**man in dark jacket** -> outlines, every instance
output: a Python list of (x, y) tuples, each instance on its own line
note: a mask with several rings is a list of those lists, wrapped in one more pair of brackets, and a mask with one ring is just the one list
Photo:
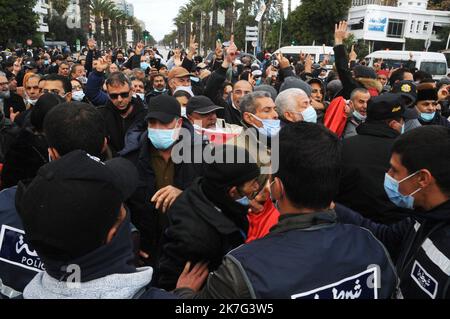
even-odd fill
[(444, 127), (436, 126), (418, 127), (398, 138), (393, 146), (390, 162), (390, 168), (385, 177), (384, 187), (389, 197), (394, 204), (400, 207), (414, 209), (409, 218), (390, 226), (378, 224), (365, 219), (355, 212), (339, 209), (338, 216), (341, 222), (359, 225), (368, 229), (385, 244), (396, 265), (397, 271), (400, 281), (400, 287), (397, 297), (408, 299), (450, 299), (450, 288), (449, 284), (450, 276), (450, 243), (449, 239), (450, 225), (450, 172), (448, 164), (450, 160), (450, 130)]
[[(183, 147), (185, 141), (180, 133), (183, 123), (180, 104), (174, 97), (167, 95), (161, 95), (150, 100), (149, 111), (145, 119), (147, 126), (147, 131), (141, 135), (140, 147), (122, 156), (132, 161), (137, 167), (139, 174), (139, 183), (136, 191), (127, 203), (130, 209), (133, 223), (141, 232), (142, 240), (142, 250), (150, 256), (145, 262), (152, 265), (157, 261), (160, 237), (168, 222), (166, 212), (176, 199), (193, 181), (201, 172), (201, 165), (197, 165), (190, 161), (176, 161), (172, 156), (173, 147)], [(191, 140), (187, 138), (188, 146)]]
[(343, 140), (343, 173), (339, 191), (337, 201), (361, 213), (366, 217), (382, 223), (391, 223), (397, 221), (402, 217), (398, 214), (399, 209), (389, 201), (382, 187), (382, 183), (385, 173), (388, 169), (390, 152), (395, 139), (402, 133), (404, 107), (401, 94), (386, 93), (381, 96), (370, 98), (367, 109), (367, 120), (356, 128), (358, 135)]
[(131, 85), (130, 81), (126, 78), (124, 74), (120, 72), (115, 72), (108, 77), (106, 84), (109, 98), (105, 106), (98, 108), (105, 120), (108, 139), (108, 144), (114, 156), (125, 147), (125, 138), (128, 133), (136, 129), (142, 132), (145, 128), (144, 119), (146, 112), (143, 102), (138, 98), (132, 98)]
[[(129, 214), (123, 203), (133, 192), (137, 185), (138, 179), (135, 167), (128, 161), (122, 158), (116, 158), (104, 163), (98, 159), (81, 150), (76, 150), (42, 167), (33, 181), (29, 184), (19, 183), (16, 195), (16, 207), (23, 221), (26, 238), (45, 265), (45, 271), (38, 273), (24, 289), (23, 298), (28, 299), (90, 298), (88, 299), (113, 298), (131, 299), (138, 295), (142, 298), (172, 298), (169, 293), (150, 287), (153, 272), (150, 267), (138, 268), (134, 266)], [(29, 250), (29, 246), (22, 243), (21, 250)]]
[(419, 114), (419, 118), (418, 119), (421, 125), (441, 125), (446, 127), (450, 127), (450, 121), (446, 118), (441, 115), (437, 110), (438, 102), (438, 93), (433, 83), (424, 83), (417, 86), (417, 97), (416, 108)]
[[(237, 248), (226, 255), (221, 266), (211, 275), (202, 291), (196, 295), (186, 289), (179, 289), (175, 292), (184, 297), (207, 298), (222, 298), (351, 299), (367, 299), (390, 298), (396, 286), (396, 279), (394, 267), (383, 245), (368, 231), (359, 227), (338, 223), (336, 213), (332, 208), (332, 202), (338, 186), (340, 175), (340, 146), (338, 138), (326, 129), (313, 123), (300, 122), (285, 126), (280, 133), (280, 142), (279, 167), (270, 186), (271, 198), (276, 201), (281, 216), (278, 222), (265, 237)], [(184, 281), (182, 275), (179, 282), (181, 287)]]
[[(164, 233), (162, 253), (159, 263), (159, 273), (158, 286), (167, 289), (175, 289), (176, 282), (187, 261), (197, 262), (202, 261), (209, 262), (209, 270), (214, 270), (219, 266), (224, 255), (236, 247), (244, 243), (248, 229), (247, 212), (250, 198), (259, 190), (260, 186), (257, 180), (260, 174), (260, 169), (246, 150), (233, 146), (228, 146), (223, 149), (218, 149), (214, 155), (214, 162), (205, 166), (204, 178), (196, 179), (192, 186), (185, 190), (168, 211), (169, 225)], [(233, 159), (243, 159), (243, 161), (230, 162), (227, 154), (237, 154)]]
[(205, 89), (205, 95), (211, 99), (215, 104), (224, 108), (223, 111), (218, 112), (217, 116), (224, 119), (226, 123), (240, 125), (242, 120), (239, 104), (240, 104), (240, 98), (247, 94), (253, 92), (253, 86), (248, 81), (244, 80), (236, 82), (233, 86), (233, 91), (226, 102), (223, 98), (223, 84), (226, 79), (226, 74), (228, 69), (234, 60), (237, 49), (233, 42), (228, 49), (225, 59), (219, 68), (211, 74)]
[[(35, 177), (39, 168), (47, 162), (48, 158), (43, 157), (32, 144), (33, 142), (29, 135), (19, 137), (6, 159), (5, 168), (1, 177), (1, 181), (5, 189), (0, 192), (0, 235), (4, 236), (0, 240), (0, 296), (11, 298), (20, 296), (26, 286), (37, 273), (45, 269), (43, 263), (37, 254), (28, 246), (22, 222), (17, 212), (14, 200), (19, 180), (30, 180)], [(76, 149), (82, 149), (97, 157), (102, 157), (102, 153), (106, 145), (104, 122), (98, 111), (87, 104), (75, 103), (70, 105), (62, 104), (54, 108), (46, 117), (44, 128), (49, 148), (49, 154), (52, 160), (57, 160), (62, 156)], [(17, 251), (15, 247), (28, 247), (29, 249), (22, 248)]]

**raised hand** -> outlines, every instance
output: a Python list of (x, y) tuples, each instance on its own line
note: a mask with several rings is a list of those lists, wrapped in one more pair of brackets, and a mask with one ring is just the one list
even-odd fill
[(143, 42), (139, 42), (136, 44), (135, 53), (137, 55), (141, 55), (144, 48), (144, 44)]
[(101, 73), (105, 71), (108, 68), (109, 64), (106, 59), (102, 58), (99, 58), (95, 67), (96, 71)]
[(221, 42), (218, 39), (216, 42), (215, 54), (215, 58), (218, 60), (222, 59), (223, 55), (223, 51)]
[(279, 69), (283, 69), (290, 66), (290, 63), (288, 59), (284, 57), (282, 53), (281, 52), (277, 54), (276, 53), (276, 58), (279, 63)]
[(346, 21), (340, 21), (338, 25), (337, 23), (335, 26), (335, 36), (334, 34), (335, 40), (335, 45), (339, 45), (343, 44), (343, 42), (348, 36), (347, 27), (348, 25)]
[(231, 63), (235, 60), (237, 51), (237, 47), (234, 42), (234, 35), (231, 35), (230, 42), (230, 46), (227, 48), (226, 53), (226, 57), (229, 63)]
[(190, 37), (189, 50), (187, 57), (191, 61), (196, 54), (198, 49), (198, 43), (194, 42), (196, 41), (196, 37), (195, 35), (191, 35)]
[(352, 61), (356, 61), (357, 57), (357, 54), (354, 49), (354, 45), (353, 43), (351, 50), (351, 52), (349, 54), (349, 60)]
[(310, 54), (309, 53), (306, 57), (304, 64), (306, 74), (307, 73), (312, 73), (313, 58), (312, 58)]

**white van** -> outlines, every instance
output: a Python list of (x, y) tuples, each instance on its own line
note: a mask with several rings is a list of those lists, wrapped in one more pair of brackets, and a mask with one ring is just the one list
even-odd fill
[[(414, 67), (419, 70), (427, 72), (431, 74), (435, 80), (439, 80), (447, 75), (447, 62), (444, 54), (435, 52), (413, 51), (380, 50), (382, 51), (375, 51), (364, 58), (368, 61), (368, 66), (373, 66), (374, 62), (379, 61), (381, 58), (388, 68), (397, 68), (402, 66), (402, 64), (411, 63), (410, 67)], [(412, 62), (408, 62), (410, 59), (410, 52), (412, 55)]]
[(333, 47), (325, 46), (285, 46), (287, 47), (282, 47), (275, 51), (274, 54), (281, 52), (285, 56), (289, 59), (292, 55), (297, 61), (301, 52), (306, 54), (310, 54), (314, 59), (314, 63), (318, 63), (324, 60), (325, 56), (329, 54), (330, 58), (328, 65), (325, 67), (332, 70), (334, 62), (334, 54)]

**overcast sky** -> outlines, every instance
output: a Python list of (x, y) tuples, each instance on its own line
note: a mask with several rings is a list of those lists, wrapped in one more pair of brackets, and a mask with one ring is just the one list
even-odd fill
[[(170, 33), (170, 31), (174, 29), (173, 20), (177, 14), (179, 7), (190, 1), (188, 0), (126, 0), (134, 5), (134, 13), (137, 18), (144, 21), (146, 24), (146, 28), (154, 37), (158, 41), (162, 39), (164, 35)], [(293, 9), (299, 4), (300, 0), (292, 0)], [(287, 9), (287, 0), (284, 0)]]

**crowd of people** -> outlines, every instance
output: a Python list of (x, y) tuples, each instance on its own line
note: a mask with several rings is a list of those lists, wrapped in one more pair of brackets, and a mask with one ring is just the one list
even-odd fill
[(310, 55), (300, 54), (298, 59), (265, 53), (262, 63), (238, 51), (232, 36), (226, 47), (218, 42), (211, 60), (198, 55), (198, 46), (193, 35), (188, 49), (173, 48), (167, 57), (140, 42), (128, 50), (98, 48), (93, 39), (75, 56), (48, 49), (12, 50), (2, 52), (0, 80), (0, 298), (112, 298), (129, 299), (224, 298), (387, 299), (391, 298), (426, 299), (450, 298), (450, 111), (450, 77), (435, 81), (431, 75), (405, 64), (399, 69), (390, 69), (380, 60), (371, 68), (343, 45), (348, 35), (345, 20), (335, 26), (334, 69), (326, 70), (327, 60), (315, 65)]

